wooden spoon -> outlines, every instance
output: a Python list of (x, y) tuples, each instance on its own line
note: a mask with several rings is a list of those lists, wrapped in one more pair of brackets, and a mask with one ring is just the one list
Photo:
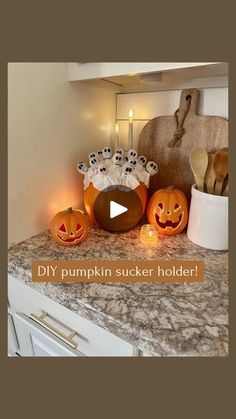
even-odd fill
[(222, 148), (215, 153), (213, 165), (215, 172), (216, 177), (215, 186), (215, 194), (217, 195), (221, 195), (222, 193), (222, 188), (225, 177), (228, 175), (228, 148)]
[(212, 153), (208, 153), (208, 165), (205, 177), (206, 192), (210, 194), (214, 194), (215, 175), (214, 166), (213, 168), (214, 154)]
[(227, 175), (224, 180), (222, 190), (222, 195), (224, 196), (228, 196), (229, 194), (229, 182), (228, 175)]
[(223, 193), (223, 196), (229, 196), (229, 186), (228, 183)]
[(204, 191), (204, 181), (206, 172), (208, 165), (208, 154), (206, 150), (201, 148), (196, 148), (191, 151), (190, 158), (190, 163), (193, 174), (196, 182), (197, 188), (198, 190), (203, 191)]

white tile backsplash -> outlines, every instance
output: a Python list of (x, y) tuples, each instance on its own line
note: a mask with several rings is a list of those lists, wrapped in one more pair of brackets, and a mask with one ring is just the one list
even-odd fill
[[(137, 147), (138, 138), (141, 131), (145, 124), (151, 119), (157, 116), (170, 115), (178, 108), (181, 92), (181, 90), (174, 90), (172, 91), (147, 92), (137, 93), (117, 94), (117, 116), (118, 120), (128, 118), (129, 109), (133, 109), (134, 113), (134, 119), (146, 119), (146, 121), (134, 121), (134, 143)], [(228, 88), (222, 87), (224, 88), (212, 88), (200, 89), (200, 96), (199, 109), (198, 113), (204, 115), (216, 115), (228, 118)], [(119, 121), (121, 144), (125, 149), (127, 145), (128, 127), (128, 121)]]

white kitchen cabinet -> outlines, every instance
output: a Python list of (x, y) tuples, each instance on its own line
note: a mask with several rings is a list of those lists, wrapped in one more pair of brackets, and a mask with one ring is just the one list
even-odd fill
[(89, 81), (95, 83), (103, 83), (105, 87), (112, 86), (118, 89), (115, 93), (145, 92), (148, 91), (166, 91), (176, 89), (182, 89), (194, 87), (198, 88), (213, 87), (227, 87), (228, 83), (228, 64), (223, 62), (180, 62), (176, 63), (170, 62), (165, 63), (157, 62), (152, 63), (144, 62), (139, 63), (135, 62), (106, 63), (68, 63), (68, 80), (72, 82), (77, 81)]
[(19, 348), (16, 332), (12, 316), (9, 312), (8, 315), (8, 352), (9, 356), (17, 356), (17, 352)]
[(70, 81), (81, 80), (85, 80), (118, 76), (128, 75), (132, 76), (132, 75), (166, 71), (173, 70), (177, 70), (181, 69), (198, 67), (207, 66), (217, 64), (210, 62), (176, 62), (178, 63), (168, 62), (164, 63), (160, 62), (99, 62), (95, 63), (68, 63), (68, 76)]
[(16, 313), (14, 317), (17, 333), (19, 344), (19, 353), (21, 356), (28, 357), (73, 357), (84, 356), (79, 350), (71, 348), (68, 344), (64, 343), (62, 340), (46, 329), (38, 324), (33, 320), (22, 313)]
[[(136, 356), (140, 353), (134, 346), (100, 327), (91, 321), (72, 311), (54, 301), (50, 298), (40, 293), (14, 277), (9, 276), (8, 286), (9, 298), (9, 303), (15, 324), (17, 336), (19, 341), (19, 354), (22, 356), (82, 356), (108, 356)], [(78, 343), (78, 347), (74, 350), (44, 327), (40, 326), (29, 317), (34, 316), (40, 317), (44, 311), (49, 314), (50, 324), (55, 328), (60, 330), (63, 335), (68, 335), (72, 330), (78, 333), (73, 339)]]

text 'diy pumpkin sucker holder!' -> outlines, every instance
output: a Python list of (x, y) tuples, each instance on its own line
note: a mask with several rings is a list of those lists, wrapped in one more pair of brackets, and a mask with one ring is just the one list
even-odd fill
[[(150, 176), (155, 175), (158, 171), (157, 164), (153, 161), (147, 161), (146, 156), (138, 156), (137, 150), (131, 149), (126, 152), (119, 148), (113, 151), (108, 145), (101, 150), (89, 154), (89, 167), (84, 161), (79, 161), (77, 165), (77, 170), (84, 175), (84, 202), (85, 208), (92, 222), (98, 224), (102, 229), (115, 232), (122, 231), (126, 231), (136, 226), (144, 214), (147, 201), (147, 189), (149, 185)], [(110, 207), (111, 203), (117, 203), (121, 206), (129, 209), (118, 216), (112, 217), (110, 213)]]

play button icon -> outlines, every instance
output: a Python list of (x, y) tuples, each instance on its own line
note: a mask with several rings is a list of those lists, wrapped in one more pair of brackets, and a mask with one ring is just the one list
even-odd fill
[(93, 215), (98, 225), (103, 229), (109, 231), (117, 232), (130, 230), (132, 228), (137, 224), (143, 215), (144, 211), (140, 198), (136, 191), (123, 185), (112, 185), (100, 192), (96, 198), (93, 208)]
[(128, 211), (128, 208), (114, 201), (110, 201), (110, 217), (111, 219), (116, 217)]

